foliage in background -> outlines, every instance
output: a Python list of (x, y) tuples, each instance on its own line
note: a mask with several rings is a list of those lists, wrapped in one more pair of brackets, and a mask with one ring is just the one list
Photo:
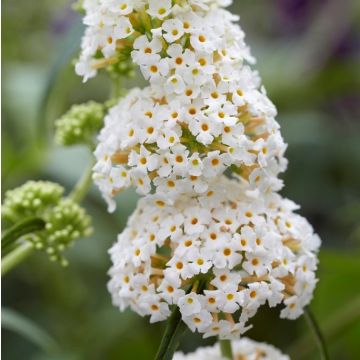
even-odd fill
[[(360, 196), (360, 74), (358, 70), (360, 57), (360, 5), (356, 0), (296, 1), (243, 0), (235, 2), (233, 11), (241, 15), (241, 22), (249, 37), (248, 41), (259, 61), (258, 66), (270, 97), (278, 107), (283, 136), (289, 144), (287, 155), (291, 163), (285, 177), (286, 186), (284, 194), (302, 205), (302, 215), (306, 216), (324, 241), (320, 259), (319, 283), (311, 306), (329, 340), (332, 359), (355, 359), (360, 353), (359, 293)], [(69, 191), (90, 159), (82, 147), (67, 149), (55, 145), (53, 139), (54, 120), (76, 103), (106, 100), (110, 81), (104, 75), (83, 85), (67, 63), (76, 55), (82, 31), (79, 18), (72, 10), (68, 0), (39, 0), (35, 2), (3, 0), (3, 54), (2, 193), (31, 179), (45, 179), (64, 184)], [(3, 304), (20, 313), (51, 335), (60, 346), (43, 351), (39, 344), (17, 334), (13, 326), (3, 332), (3, 356), (7, 359), (147, 359), (153, 356), (160, 340), (158, 335), (163, 329), (163, 324), (148, 326), (147, 321), (129, 312), (122, 314), (111, 306), (106, 286), (109, 263), (107, 250), (123, 227), (136, 202), (136, 195), (130, 190), (119, 197), (119, 212), (107, 215), (105, 205), (94, 188), (84, 205), (94, 218), (94, 234), (90, 240), (77, 243), (67, 254), (71, 264), (66, 270), (36, 254), (3, 281)], [(317, 359), (316, 349), (301, 318), (294, 324), (278, 318), (272, 311), (266, 310), (257, 315), (255, 327), (248, 335), (257, 340), (266, 341), (286, 351), (290, 343), (294, 359)], [(184, 352), (192, 350), (200, 344), (209, 343), (189, 333), (182, 343)], [(126, 86), (133, 86), (132, 79)]]

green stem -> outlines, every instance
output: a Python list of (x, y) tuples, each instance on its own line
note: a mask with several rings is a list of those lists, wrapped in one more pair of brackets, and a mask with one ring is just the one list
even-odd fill
[(311, 328), (316, 339), (321, 356), (321, 360), (328, 360), (330, 359), (326, 345), (326, 343), (321, 330), (313, 314), (309, 308), (305, 308), (304, 313), (304, 315), (309, 327)]
[(92, 182), (92, 169), (94, 165), (94, 161), (92, 160), (88, 168), (84, 173), (77, 183), (74, 188), (69, 195), (69, 199), (70, 198), (75, 202), (80, 203), (83, 199), (91, 186)]
[(9, 229), (4, 232), (1, 238), (1, 248), (2, 252), (7, 251), (8, 247), (14, 244), (21, 236), (37, 231), (44, 229), (46, 223), (40, 218), (32, 217), (34, 218), (29, 218), (22, 221), (14, 225)]
[[(161, 342), (158, 351), (156, 355), (155, 360), (172, 360), (174, 354), (179, 344), (181, 337), (188, 328), (186, 324), (182, 320), (182, 316), (180, 311), (178, 307), (176, 306), (171, 315), (169, 319)], [(198, 293), (202, 293), (204, 287), (207, 281), (201, 280), (196, 280), (193, 284), (189, 286), (186, 292), (195, 291)]]
[(233, 359), (233, 355), (232, 348), (230, 340), (219, 340), (220, 347), (221, 353), (222, 356), (227, 359)]
[(30, 242), (26, 242), (16, 248), (10, 253), (3, 258), (1, 262), (1, 273), (2, 277), (4, 275), (14, 267), (17, 265), (33, 252), (34, 248), (33, 243), (32, 245)]
[(121, 96), (122, 86), (121, 87), (121, 82), (118, 76), (115, 76), (112, 80), (112, 84), (111, 97), (117, 99)]
[(171, 360), (179, 344), (180, 339), (187, 327), (182, 321), (180, 312), (177, 306), (172, 313), (169, 319), (159, 348), (156, 356), (154, 360)]

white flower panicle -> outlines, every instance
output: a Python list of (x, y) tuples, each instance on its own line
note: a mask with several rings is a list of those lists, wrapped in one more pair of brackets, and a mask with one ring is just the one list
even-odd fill
[[(234, 355), (234, 359), (243, 360), (290, 360), (289, 356), (283, 354), (278, 349), (271, 345), (254, 341), (247, 338), (243, 338), (232, 342), (232, 344)], [(192, 353), (185, 354), (178, 352), (174, 354), (173, 360), (226, 360), (221, 354), (220, 348), (218, 344), (211, 347), (203, 347), (198, 349)]]
[[(217, 6), (227, 5), (229, 1), (126, 1), (92, 1), (85, 22), (96, 13), (103, 25), (114, 36), (119, 33), (113, 21), (123, 19), (120, 24), (126, 23), (134, 17), (143, 24), (138, 32), (131, 30), (132, 38), (128, 39), (133, 62), (138, 65), (150, 85), (142, 90), (136, 89), (110, 110), (99, 138), (99, 144), (96, 150), (97, 163), (94, 169), (94, 178), (113, 211), (115, 205), (111, 198), (125, 188), (134, 185), (140, 194), (146, 195), (153, 190), (172, 198), (191, 191), (201, 194), (207, 190), (208, 180), (222, 174), (228, 168), (241, 176), (255, 188), (265, 191), (278, 191), (283, 183), (276, 176), (285, 169), (287, 164), (284, 154), (286, 148), (275, 119), (276, 109), (267, 97), (257, 73), (248, 66), (253, 60), (244, 41), (244, 33), (236, 23), (238, 17)], [(92, 22), (84, 39), (83, 53), (90, 53), (86, 44), (95, 42), (105, 58), (109, 55), (106, 46), (94, 40), (100, 31)], [(154, 28), (145, 31), (149, 15)], [(119, 13), (119, 10), (126, 5), (126, 13)]]
[(165, 198), (158, 195), (151, 195), (140, 200), (136, 210), (129, 220), (127, 227), (110, 250), (113, 265), (109, 273), (111, 277), (108, 287), (114, 302), (122, 311), (128, 306), (142, 316), (150, 315), (150, 322), (165, 320), (169, 316), (172, 304), (179, 307), (183, 320), (191, 330), (200, 332), (205, 337), (217, 335), (221, 338), (236, 338), (252, 326), (247, 323), (265, 303), (271, 307), (282, 304), (281, 317), (295, 319), (303, 313), (303, 308), (310, 302), (316, 282), (315, 272), (317, 265), (316, 253), (321, 242), (306, 220), (292, 211), (298, 207), (290, 201), (282, 199), (277, 193), (271, 193), (266, 196), (254, 197), (246, 195), (246, 188), (237, 181), (221, 177), (202, 195), (181, 197), (171, 205)]
[[(168, 318), (172, 308), (179, 307), (184, 322), (194, 331), (199, 331), (205, 337), (217, 335), (223, 339), (237, 338), (249, 328), (248, 322), (265, 302), (269, 307), (282, 306), (281, 317), (296, 319), (311, 300), (316, 281), (317, 251), (321, 241), (306, 220), (293, 212), (298, 207), (277, 194), (283, 185), (278, 175), (286, 169), (287, 161), (284, 156), (286, 147), (275, 119), (276, 109), (267, 96), (257, 72), (250, 67), (254, 60), (244, 40), (244, 33), (236, 23), (240, 19), (224, 9), (232, 1), (224, 0), (84, 0), (86, 32), (82, 44), (82, 51), (75, 70), (86, 80), (96, 75), (98, 70), (104, 68), (109, 70), (125, 61), (138, 65), (149, 86), (142, 89), (134, 89), (108, 111), (95, 153), (97, 162), (94, 168), (94, 179), (108, 203), (110, 212), (115, 210), (114, 196), (132, 185), (145, 197), (139, 201), (138, 207), (110, 252), (113, 265), (110, 271), (109, 289), (115, 303), (121, 310), (130, 307), (142, 316), (149, 315), (151, 323)], [(224, 175), (231, 175), (235, 179), (229, 180)]]

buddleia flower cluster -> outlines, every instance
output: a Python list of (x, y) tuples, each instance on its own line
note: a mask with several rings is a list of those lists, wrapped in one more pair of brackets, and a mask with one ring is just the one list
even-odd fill
[[(233, 341), (232, 343), (234, 355), (234, 359), (243, 360), (290, 360), (289, 356), (283, 354), (277, 349), (271, 345), (264, 343), (256, 342), (247, 338), (242, 338), (241, 340)], [(205, 347), (197, 349), (196, 351), (192, 353), (184, 354), (179, 352), (174, 354), (173, 360), (226, 360), (221, 354), (220, 348), (218, 344), (211, 347)]]
[(35, 248), (45, 251), (53, 261), (58, 261), (63, 265), (67, 265), (67, 260), (63, 257), (62, 252), (67, 248), (73, 244), (76, 239), (87, 236), (92, 232), (91, 219), (86, 213), (84, 209), (70, 199), (63, 197), (64, 189), (59, 185), (55, 183), (44, 181), (30, 181), (13, 190), (6, 192), (3, 206), (2, 207), (2, 218), (14, 224), (30, 217), (38, 217), (45, 221), (45, 229), (28, 234), (22, 237), (22, 241), (28, 241), (34, 244)]
[[(129, 220), (127, 227), (110, 251), (113, 266), (110, 271), (109, 289), (113, 297), (113, 302), (122, 310), (129, 306), (141, 316), (150, 315), (150, 322), (165, 320), (170, 314), (172, 305), (178, 306), (183, 320), (191, 330), (203, 333), (205, 337), (217, 335), (221, 338), (236, 338), (250, 328), (248, 322), (257, 312), (260, 307), (266, 304), (271, 307), (282, 305), (281, 318), (297, 319), (311, 299), (316, 282), (315, 272), (317, 261), (315, 254), (320, 242), (305, 219), (292, 211), (297, 208), (295, 204), (272, 192), (264, 198), (246, 196), (243, 187), (236, 181), (222, 177), (212, 184), (203, 196), (181, 196), (173, 205), (157, 194), (141, 199), (136, 210)], [(196, 293), (196, 287), (202, 284), (202, 293)], [(194, 287), (193, 291), (187, 292), (187, 286)]]
[(321, 241), (306, 220), (294, 213), (298, 206), (277, 194), (283, 185), (278, 175), (286, 169), (287, 161), (284, 155), (286, 148), (276, 119), (276, 109), (267, 96), (257, 72), (250, 67), (255, 62), (244, 40), (244, 33), (236, 22), (240, 19), (223, 8), (232, 1), (222, 0), (84, 0), (86, 30), (76, 71), (86, 80), (96, 75), (99, 69), (108, 69), (125, 60), (138, 65), (148, 86), (142, 89), (136, 88), (111, 108), (105, 117), (95, 154), (94, 180), (108, 204), (109, 211), (115, 211), (114, 196), (133, 185), (143, 197), (110, 252), (112, 263), (109, 286), (113, 301), (121, 310), (129, 307), (152, 322), (166, 320), (173, 309), (179, 308), (183, 320), (191, 330), (200, 332), (206, 337), (216, 335), (223, 339), (237, 338), (251, 326), (250, 320), (261, 306), (281, 306), (281, 317), (293, 319), (301, 315), (305, 306), (310, 302), (316, 282), (317, 252)]
[[(282, 184), (275, 176), (285, 169), (286, 161), (283, 155), (286, 147), (279, 132), (279, 126), (275, 120), (276, 109), (266, 96), (257, 73), (247, 65), (253, 60), (243, 40), (245, 33), (233, 22), (239, 19), (215, 5), (222, 2), (210, 1), (183, 1), (171, 6), (171, 1), (126, 2), (116, 1), (109, 4), (105, 1), (94, 2), (84, 2), (87, 13), (85, 23), (89, 25), (83, 41), (83, 51), (78, 67), (83, 63), (85, 54), (92, 54), (90, 43), (107, 59), (122, 51), (121, 35), (126, 37), (127, 45), (132, 47), (130, 54), (134, 63), (139, 65), (142, 73), (151, 86), (144, 89), (135, 89), (118, 104), (111, 109), (105, 120), (105, 126), (99, 137), (99, 144), (96, 151), (95, 181), (114, 210), (113, 195), (134, 184), (140, 194), (147, 195), (155, 186), (158, 192), (174, 198), (179, 194), (194, 190), (200, 194), (206, 191), (208, 179), (221, 174), (230, 168), (252, 184), (253, 188), (280, 189)], [(136, 32), (131, 24), (139, 21), (155, 23), (157, 27), (147, 31), (141, 28)], [(90, 63), (99, 59), (90, 58)], [(131, 36), (125, 31), (129, 27)], [(103, 32), (108, 35), (104, 39)], [(107, 43), (111, 39), (111, 46)]]

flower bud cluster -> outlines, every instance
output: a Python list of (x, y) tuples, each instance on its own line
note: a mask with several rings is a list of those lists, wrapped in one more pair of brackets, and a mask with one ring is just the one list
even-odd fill
[(85, 237), (90, 235), (92, 231), (90, 218), (86, 213), (84, 209), (70, 199), (65, 198), (60, 200), (58, 204), (49, 212), (44, 214), (44, 219), (46, 222), (45, 230), (27, 235), (23, 239), (33, 243), (37, 249), (46, 251), (52, 261), (58, 261), (65, 266), (68, 262), (61, 254), (65, 249), (73, 245), (74, 241), (80, 238)]
[(47, 181), (29, 181), (22, 185), (12, 190), (7, 191), (5, 194), (4, 202), (2, 206), (2, 218), (13, 223), (20, 221), (27, 217), (36, 216), (40, 217), (45, 213), (51, 210), (60, 200), (63, 195), (64, 191), (63, 187), (55, 183)]
[[(283, 354), (278, 349), (271, 345), (254, 341), (248, 338), (244, 338), (232, 342), (232, 346), (234, 355), (234, 359), (245, 360), (290, 360), (289, 356)], [(219, 343), (211, 347), (205, 347), (197, 349), (195, 352), (186, 354), (186, 355), (180, 352), (174, 354), (173, 360), (226, 360), (221, 354)]]
[(91, 101), (87, 103), (79, 105), (73, 105), (70, 110), (55, 122), (56, 128), (56, 132), (55, 136), (57, 143), (67, 146), (78, 144), (88, 144), (92, 145), (94, 140), (95, 136), (103, 126), (104, 110), (104, 105)]
[[(281, 317), (295, 319), (303, 313), (303, 308), (310, 302), (316, 282), (315, 273), (317, 263), (316, 252), (321, 242), (306, 220), (292, 211), (298, 206), (274, 193), (258, 197), (246, 195), (246, 188), (237, 181), (223, 177), (216, 180), (203, 195), (184, 195), (172, 204), (159, 195), (152, 195), (140, 200), (137, 209), (131, 217), (127, 227), (110, 250), (113, 265), (110, 271), (111, 279), (109, 287), (114, 303), (122, 310), (129, 306), (140, 315), (150, 315), (150, 322), (165, 320), (170, 314), (170, 308), (173, 304), (179, 307), (183, 320), (193, 331), (197, 330), (206, 337), (217, 335), (223, 338), (236, 338), (250, 328), (248, 322), (266, 302), (271, 308), (281, 304)], [(195, 292), (199, 281), (203, 284), (201, 293)], [(194, 287), (190, 293), (186, 292), (187, 285)]]
[(38, 249), (46, 251), (52, 261), (58, 261), (63, 265), (67, 265), (67, 260), (60, 254), (67, 248), (73, 244), (76, 239), (87, 236), (92, 232), (90, 217), (86, 213), (84, 209), (70, 199), (62, 197), (64, 190), (60, 185), (51, 182), (39, 181), (30, 181), (21, 186), (6, 193), (2, 213), (3, 218), (14, 223), (24, 220), (27, 217), (41, 217), (45, 222), (45, 229), (23, 236), (23, 241), (30, 241)]

